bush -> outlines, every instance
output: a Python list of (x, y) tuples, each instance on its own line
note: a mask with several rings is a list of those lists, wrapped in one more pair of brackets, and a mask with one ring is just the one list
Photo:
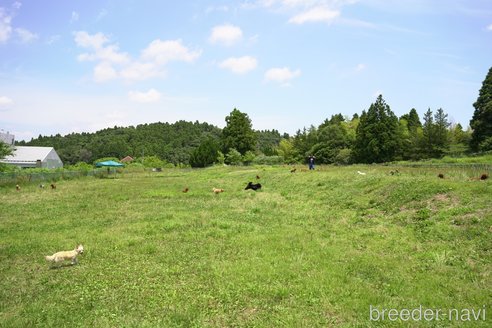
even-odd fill
[(240, 165), (242, 160), (242, 156), (240, 153), (240, 152), (233, 148), (232, 147), (226, 155), (226, 163), (232, 165)]
[(247, 151), (242, 158), (243, 163), (246, 165), (250, 165), (254, 160), (256, 156), (252, 151)]
[(282, 156), (273, 156), (259, 155), (261, 156), (257, 156), (253, 161), (253, 164), (260, 165), (279, 165), (284, 163), (284, 160)]

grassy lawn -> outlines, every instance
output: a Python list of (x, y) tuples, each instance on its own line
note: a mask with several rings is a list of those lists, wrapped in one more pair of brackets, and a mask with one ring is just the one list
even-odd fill
[[(486, 320), (467, 320), (466, 326), (490, 327), (492, 319), (492, 181), (470, 181), (470, 173), (462, 171), (444, 172), (446, 179), (438, 179), (435, 170), (419, 168), (399, 168), (400, 175), (390, 175), (391, 166), (320, 167), (311, 172), (300, 166), (295, 174), (287, 167), (216, 167), (199, 170), (172, 169), (157, 173), (125, 173), (113, 179), (88, 178), (57, 182), (57, 190), (41, 189), (34, 185), (22, 185), (20, 191), (7, 187), (0, 188), (0, 326), (10, 327), (59, 326), (132, 327), (314, 327), (419, 326), (416, 321), (370, 321), (370, 307), (381, 309), (462, 309), (486, 310)], [(43, 257), (57, 251), (73, 249), (78, 242), (86, 247), (77, 264), (51, 268)], [(445, 327), (463, 324), (446, 318), (420, 323), (425, 326)], [(255, 182), (257, 174), (263, 187), (260, 191), (243, 190), (249, 180)], [(225, 188), (223, 194), (213, 194), (212, 187)]]

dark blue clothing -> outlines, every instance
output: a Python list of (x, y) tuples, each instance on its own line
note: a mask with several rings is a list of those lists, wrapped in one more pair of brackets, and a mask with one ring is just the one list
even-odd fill
[(314, 170), (314, 157), (312, 156), (310, 157), (309, 158), (309, 170)]

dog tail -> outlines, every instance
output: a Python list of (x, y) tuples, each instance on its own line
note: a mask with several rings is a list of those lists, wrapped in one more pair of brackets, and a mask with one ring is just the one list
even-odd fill
[(55, 257), (54, 255), (52, 256), (45, 256), (45, 259), (48, 261), (54, 261)]

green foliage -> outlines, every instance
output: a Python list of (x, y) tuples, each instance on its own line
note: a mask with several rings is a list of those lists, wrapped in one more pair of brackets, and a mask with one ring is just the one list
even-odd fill
[(161, 168), (165, 167), (168, 163), (165, 161), (160, 159), (158, 156), (152, 155), (153, 156), (136, 157), (135, 162), (141, 163), (147, 168)]
[(73, 133), (62, 137), (58, 134), (54, 136), (41, 136), (28, 142), (20, 142), (19, 145), (42, 146), (54, 147), (65, 165), (69, 165), (81, 161), (90, 163), (99, 158), (110, 157), (120, 159), (129, 155), (133, 157), (154, 156), (176, 165), (180, 163), (188, 164), (192, 152), (206, 136), (219, 137), (221, 129), (207, 123), (179, 121), (172, 124), (166, 123), (159, 123), (144, 124), (136, 126), (107, 128), (93, 133)]
[(321, 164), (331, 164), (335, 163), (340, 164), (338, 160), (346, 161), (346, 158), (342, 160), (344, 156), (338, 157), (339, 153), (342, 149), (349, 149), (352, 145), (354, 141), (353, 136), (356, 134), (349, 133), (351, 126), (345, 122), (345, 120), (341, 114), (333, 115), (329, 121), (327, 120), (318, 127), (317, 142), (308, 152), (316, 157), (316, 161)]
[(400, 120), (404, 120), (407, 122), (407, 126), (410, 132), (412, 132), (419, 128), (423, 127), (419, 117), (419, 116), (415, 108), (412, 108), (408, 114), (405, 114), (400, 117)]
[(290, 139), (282, 139), (280, 142), (276, 151), (278, 155), (282, 157), (284, 163), (288, 163), (290, 164), (295, 163), (296, 159), (295, 160), (296, 152), (293, 143)]
[(391, 161), (395, 159), (398, 150), (400, 146), (400, 141), (398, 131), (398, 120), (397, 118), (383, 99), (380, 94), (375, 103), (372, 104), (366, 113), (364, 110), (360, 118), (360, 122), (357, 128), (356, 137), (354, 148), (354, 154), (358, 162), (367, 163), (379, 163)]
[(256, 155), (251, 151), (247, 151), (242, 157), (242, 161), (244, 165), (249, 165), (253, 162), (256, 157)]
[(217, 152), (217, 163), (222, 165), (225, 164), (225, 157), (224, 153), (222, 153), (219, 149)]
[(421, 140), (420, 151), (424, 158), (434, 158), (443, 156), (448, 151), (450, 144), (449, 131), (448, 129), (450, 125), (447, 119), (448, 115), (440, 108), (433, 117), (430, 107), (424, 115), (423, 133), (423, 137)]
[(253, 164), (258, 165), (279, 165), (284, 163), (284, 158), (281, 156), (272, 156), (260, 155), (254, 158)]
[(205, 167), (211, 165), (216, 162), (217, 158), (217, 152), (219, 151), (220, 147), (216, 139), (209, 136), (209, 137), (202, 141), (198, 148), (193, 151), (190, 158), (190, 165), (193, 167)]
[(311, 125), (309, 129), (303, 128), (303, 130), (298, 130), (293, 138), (293, 145), (296, 152), (295, 157), (297, 162), (304, 162), (310, 154), (311, 149), (315, 146), (318, 141), (318, 131), (315, 126)]
[(470, 125), (473, 130), (470, 145), (474, 151), (483, 151), (492, 150), (491, 143), (489, 142), (483, 142), (492, 136), (492, 68), (491, 66), (479, 92), (479, 96), (477, 100), (473, 105), (475, 109), (472, 119), (470, 121)]
[(274, 130), (264, 130), (255, 132), (258, 141), (257, 148), (258, 151), (268, 156), (277, 155), (277, 148), (282, 138), (278, 130), (272, 129)]
[(343, 148), (341, 149), (340, 149), (334, 159), (333, 163), (339, 165), (347, 165), (352, 163), (352, 150), (348, 148)]
[(0, 142), (0, 159), (2, 159), (6, 157), (7, 156), (12, 155), (13, 151), (13, 148), (5, 143), (1, 141)]
[(94, 169), (94, 166), (85, 162), (77, 162), (76, 164), (70, 165), (66, 165), (65, 164), (64, 169), (69, 170), (74, 170), (89, 171)]
[(240, 154), (244, 154), (248, 150), (254, 151), (256, 145), (257, 137), (252, 128), (252, 124), (247, 114), (241, 112), (235, 108), (225, 119), (227, 124), (222, 131), (222, 136), (221, 138), (224, 151), (229, 152), (233, 148), (237, 150)]
[[(12, 147), (1, 141), (0, 142), (0, 159), (2, 159), (6, 157), (7, 156), (12, 155), (13, 151)], [(4, 172), (9, 170), (8, 165), (4, 164), (5, 163), (0, 163), (0, 172)]]
[(240, 152), (233, 148), (232, 147), (226, 155), (226, 163), (232, 165), (240, 165), (242, 162), (242, 156)]

